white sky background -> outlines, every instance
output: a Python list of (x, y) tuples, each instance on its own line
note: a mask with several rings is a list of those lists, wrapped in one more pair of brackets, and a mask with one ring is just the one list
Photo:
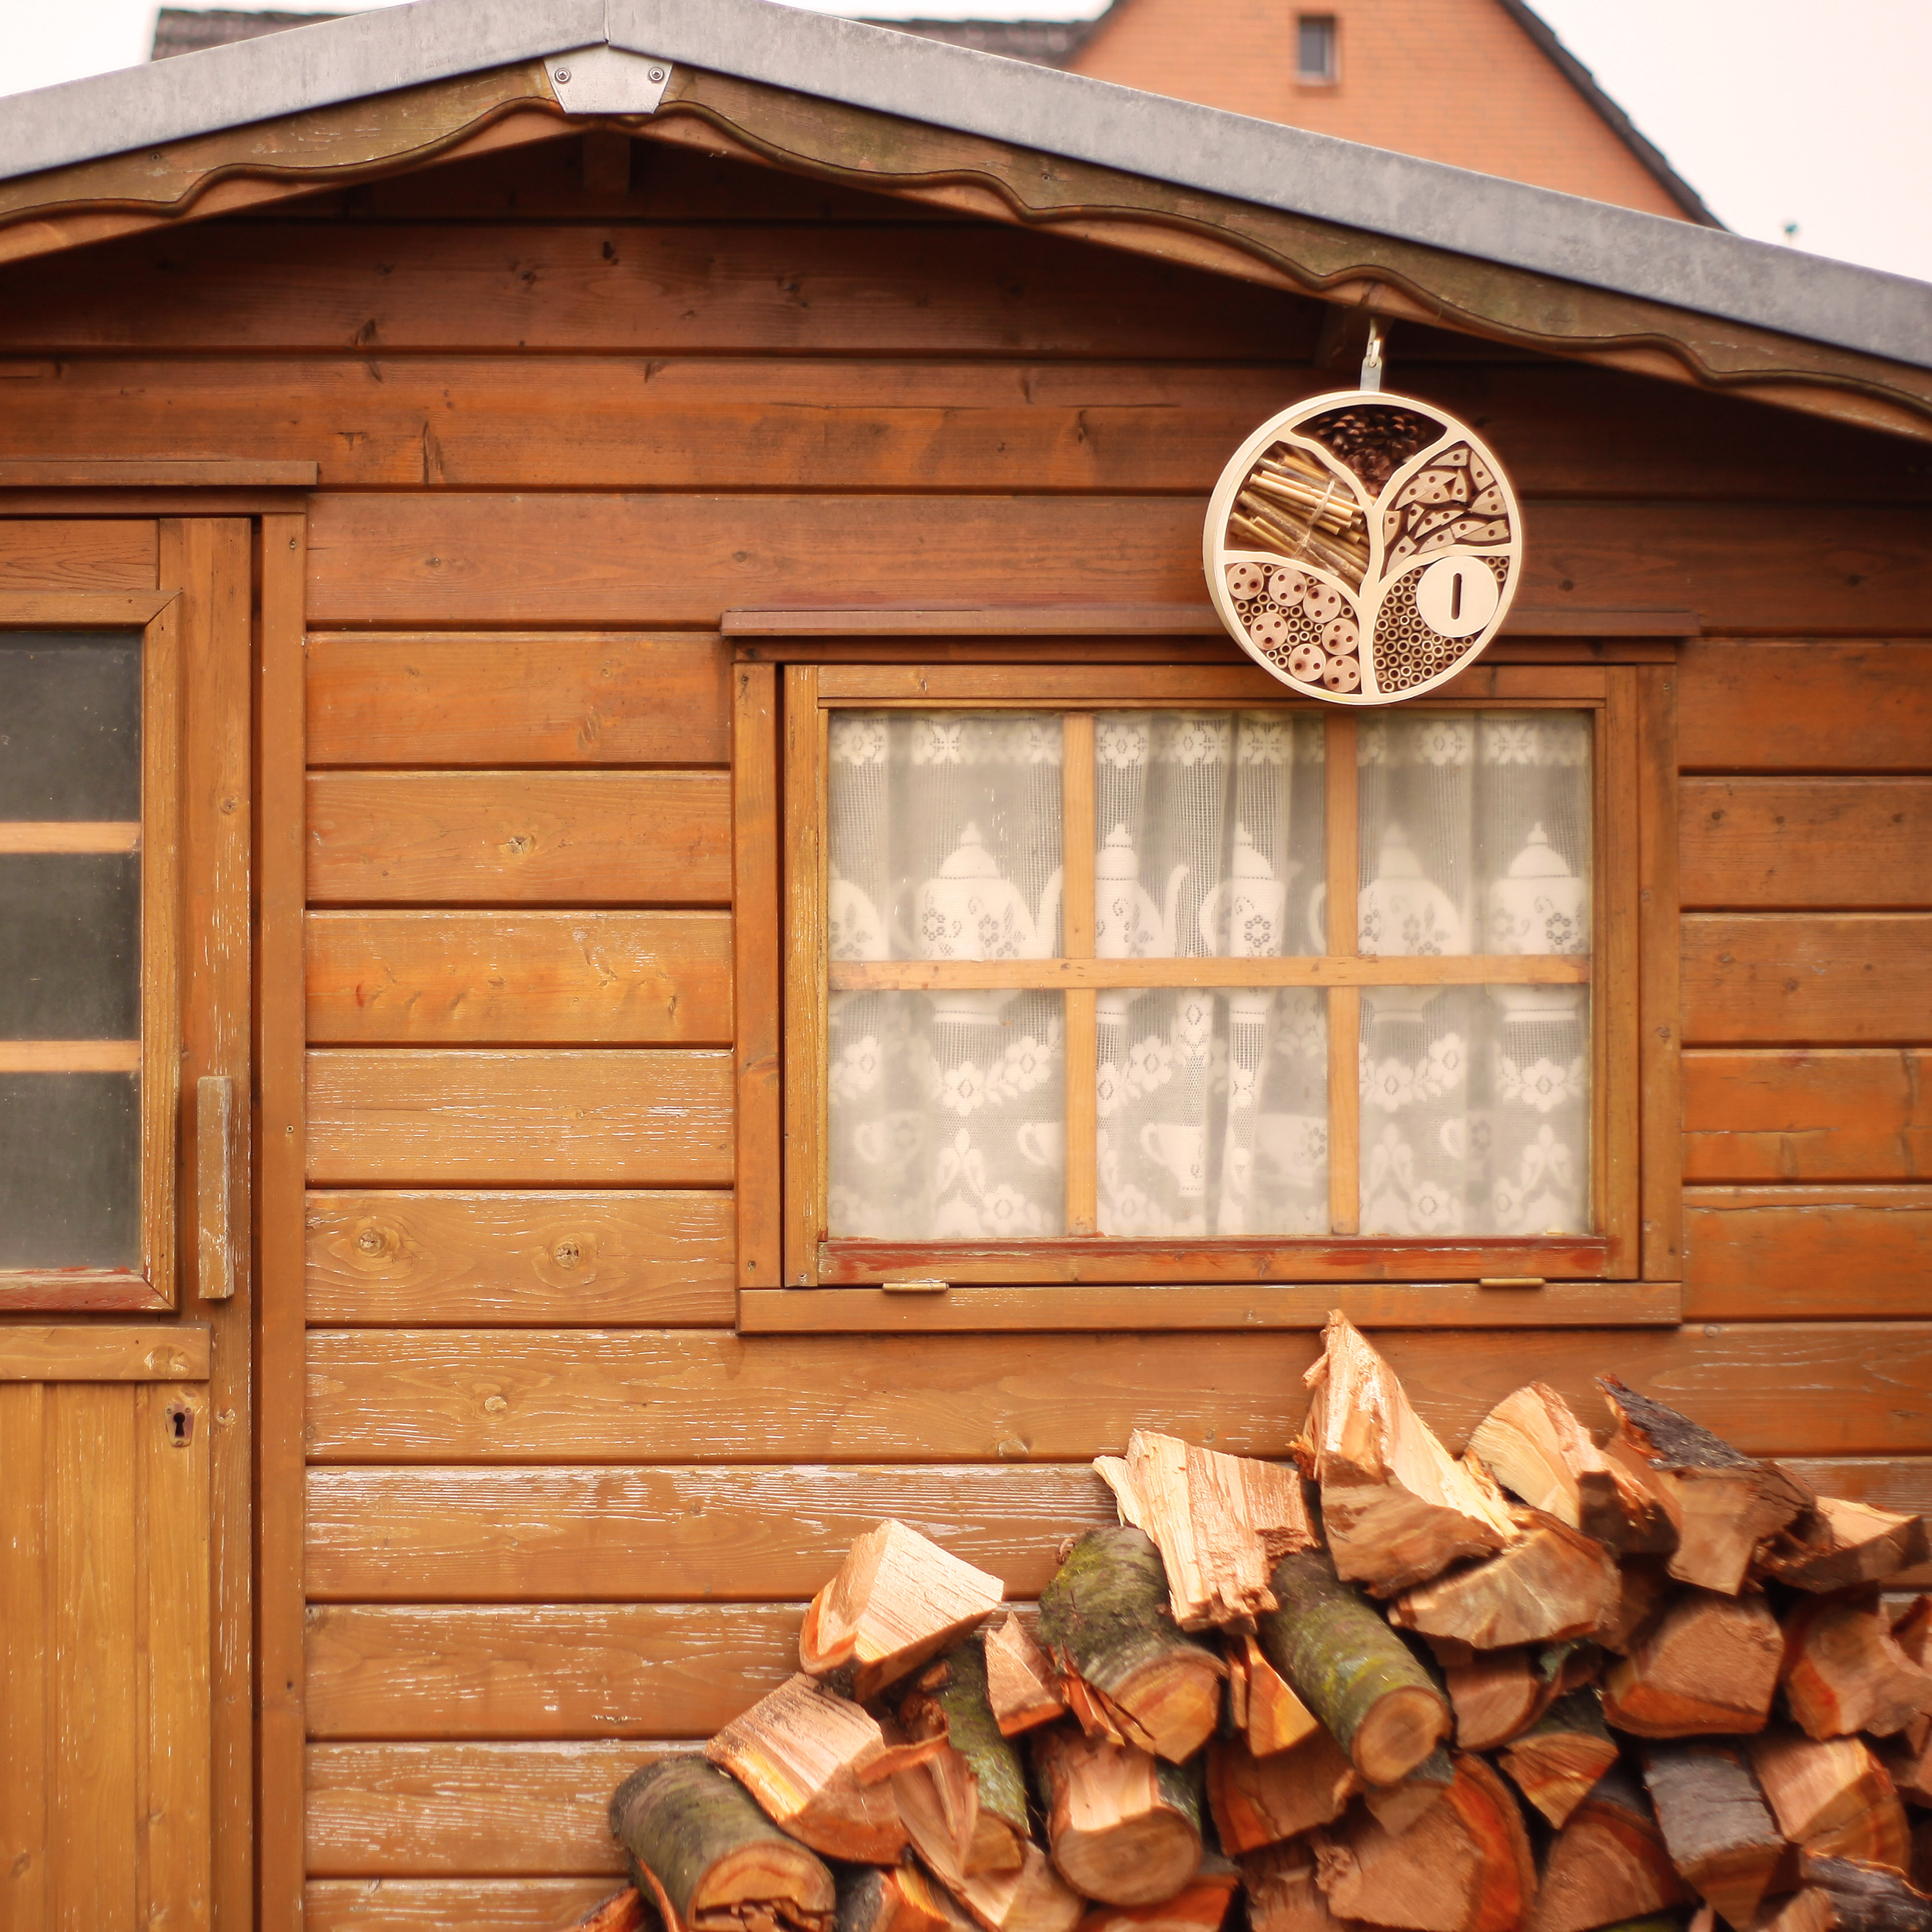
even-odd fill
[[(1777, 242), (1786, 221), (1798, 224), (1798, 245), (1817, 253), (1932, 280), (1932, 118), (1924, 96), (1932, 68), (1932, 0), (1531, 0), (1569, 47), (1725, 222), (1746, 236)], [(154, 0), (0, 0), (0, 96), (144, 61), (152, 36)], [(820, 11), (908, 17), (1090, 18), (1101, 9), (1098, 0), (794, 0)], [(359, 10), (394, 0), (272, 0), (289, 10)]]

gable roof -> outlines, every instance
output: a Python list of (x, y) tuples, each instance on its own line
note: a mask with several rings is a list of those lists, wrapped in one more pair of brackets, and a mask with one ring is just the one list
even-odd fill
[(1932, 368), (1932, 285), (1712, 230), (842, 19), (758, 0), (416, 0), (414, 4), (365, 13), (13, 97), (0, 128), (2, 180), (547, 57), (596, 49), (694, 68), (1150, 179), (1924, 368)]

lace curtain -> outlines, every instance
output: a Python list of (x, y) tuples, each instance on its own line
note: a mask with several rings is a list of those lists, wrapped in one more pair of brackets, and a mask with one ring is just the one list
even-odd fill
[[(1588, 1230), (1589, 1027), (1587, 989), (1567, 986), (1365, 988), (1361, 1001), (1361, 1231), (1364, 1234), (1532, 1236)], [(1592, 802), (1589, 719), (1574, 712), (1394, 714), (1366, 719), (1360, 728), (1359, 947), (1366, 955), (1579, 954), (1589, 952)]]

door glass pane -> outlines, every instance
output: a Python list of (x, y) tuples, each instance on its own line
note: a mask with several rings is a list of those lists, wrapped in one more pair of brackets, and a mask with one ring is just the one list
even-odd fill
[(141, 649), (139, 633), (0, 632), (0, 1269), (135, 1268), (141, 1264), (139, 1074), (101, 1068), (138, 1064), (141, 975)]

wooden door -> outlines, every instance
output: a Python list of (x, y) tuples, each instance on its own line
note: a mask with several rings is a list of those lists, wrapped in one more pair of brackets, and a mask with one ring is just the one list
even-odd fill
[(252, 1777), (249, 1558), (250, 610), (254, 530), (245, 518), (0, 519), (0, 1932), (234, 1928), (250, 1923)]

